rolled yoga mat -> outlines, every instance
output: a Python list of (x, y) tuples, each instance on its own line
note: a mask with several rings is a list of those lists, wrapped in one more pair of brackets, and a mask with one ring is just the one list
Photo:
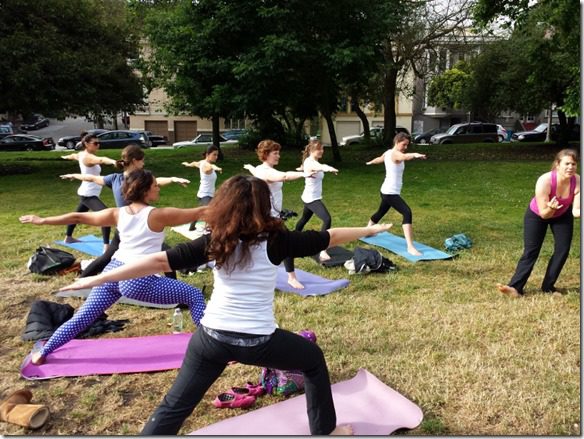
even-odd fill
[[(397, 430), (404, 428), (413, 429), (421, 423), (423, 416), (421, 409), (411, 401), (385, 384), (365, 369), (360, 369), (354, 378), (331, 385), (337, 418), (337, 425), (351, 424), (355, 436), (376, 435), (388, 435)], [(224, 436), (247, 435), (255, 436), (264, 435), (310, 435), (307, 416), (305, 394), (221, 421), (190, 433), (194, 435), (220, 435)]]
[(288, 277), (284, 267), (280, 266), (277, 273), (276, 287), (279, 291), (294, 293), (303, 296), (313, 296), (324, 295), (345, 287), (349, 285), (349, 280), (345, 279), (335, 280), (331, 280), (295, 268), (295, 272), (298, 280), (304, 285), (305, 289), (295, 289), (287, 283)]
[(78, 251), (95, 257), (103, 255), (103, 246), (104, 246), (102, 238), (99, 238), (93, 235), (87, 235), (79, 238), (80, 242), (71, 243), (67, 243), (64, 241), (54, 241), (58, 244)]
[(405, 238), (394, 235), (388, 232), (382, 232), (374, 236), (359, 239), (366, 243), (384, 248), (396, 254), (405, 258), (411, 262), (416, 262), (422, 260), (434, 260), (449, 259), (453, 258), (453, 255), (444, 252), (433, 248), (421, 243), (414, 241), (414, 246), (423, 254), (420, 256), (414, 256), (407, 252), (407, 246)]
[(38, 366), (30, 364), (30, 353), (24, 360), (21, 367), (21, 376), (26, 379), (33, 380), (49, 379), (59, 377), (151, 372), (180, 368), (192, 333), (181, 333), (155, 336), (123, 338), (74, 339), (48, 355), (46, 363)]
[[(116, 303), (147, 307), (152, 308), (169, 309), (177, 307), (178, 304), (158, 304), (147, 302), (140, 301), (122, 296)], [(76, 290), (58, 291), (55, 294), (55, 296), (60, 297), (69, 297), (82, 298), (86, 299), (91, 291), (91, 288), (87, 288), (85, 289)]]

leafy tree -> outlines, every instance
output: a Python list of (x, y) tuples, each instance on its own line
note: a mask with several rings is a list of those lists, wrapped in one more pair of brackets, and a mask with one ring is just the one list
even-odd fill
[(461, 109), (465, 107), (465, 102), (467, 98), (466, 93), (469, 87), (471, 76), (468, 72), (468, 67), (465, 63), (459, 62), (452, 68), (435, 77), (430, 84), (428, 91), (428, 100), (430, 105), (443, 107), (447, 107), (455, 109)]
[(127, 12), (127, 6), (124, 0), (80, 0), (73, 2), (66, 0), (49, 0), (42, 2), (31, 0), (13, 0), (0, 3), (0, 57), (5, 67), (0, 78), (0, 111), (9, 113), (11, 119), (34, 112), (42, 112), (49, 115), (62, 116), (69, 114), (114, 114), (120, 111), (131, 111), (142, 102), (142, 90), (139, 79), (127, 61), (135, 56), (137, 44)]

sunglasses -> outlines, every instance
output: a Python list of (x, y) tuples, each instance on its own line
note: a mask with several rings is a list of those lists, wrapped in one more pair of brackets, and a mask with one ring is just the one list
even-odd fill
[(100, 143), (101, 142), (92, 141), (94, 142), (88, 142), (89, 144), (98, 145), (99, 147)]

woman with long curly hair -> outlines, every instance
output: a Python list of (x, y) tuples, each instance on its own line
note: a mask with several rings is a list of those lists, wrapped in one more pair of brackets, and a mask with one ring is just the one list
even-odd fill
[(176, 435), (181, 426), (228, 364), (233, 361), (245, 364), (287, 370), (301, 370), (304, 376), (309, 426), (311, 434), (352, 434), (350, 425), (337, 426), (329, 376), (324, 355), (320, 347), (301, 336), (278, 327), (274, 314), (274, 292), (278, 265), (287, 257), (300, 257), (312, 255), (329, 247), (388, 230), (388, 225), (352, 228), (335, 228), (324, 231), (288, 232), (281, 220), (271, 214), (270, 190), (264, 181), (254, 177), (235, 176), (227, 180), (218, 190), (204, 215), (211, 232), (191, 242), (180, 244), (170, 250), (150, 255), (143, 259), (97, 276), (79, 279), (63, 289), (75, 289), (142, 276), (163, 270), (176, 269), (215, 260), (213, 292), (201, 322), (201, 328), (194, 333), (189, 343), (183, 364), (173, 385), (146, 424), (141, 434)]

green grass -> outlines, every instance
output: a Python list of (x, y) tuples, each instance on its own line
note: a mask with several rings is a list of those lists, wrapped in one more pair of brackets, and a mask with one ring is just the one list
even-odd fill
[[(305, 298), (290, 294), (276, 293), (275, 308), (279, 326), (292, 330), (313, 329), (326, 356), (333, 382), (348, 379), (362, 366), (421, 407), (426, 418), (417, 429), (399, 434), (434, 435), (580, 435), (580, 223), (577, 219), (572, 250), (557, 286), (568, 290), (559, 299), (537, 292), (553, 247), (549, 236), (522, 299), (511, 300), (494, 290), (495, 283), (509, 281), (522, 250), (522, 218), (538, 176), (550, 168), (556, 146), (486, 145), (415, 146), (410, 150), (427, 153), (429, 159), (407, 162), (402, 194), (413, 210), (415, 240), (442, 249), (444, 239), (456, 233), (467, 233), (475, 245), (452, 260), (413, 263), (381, 250), (400, 267), (396, 273), (353, 276), (349, 288), (323, 297)], [(176, 370), (162, 373), (72, 378), (25, 383), (19, 376), (18, 366), (32, 345), (19, 339), (31, 302), (37, 299), (56, 300), (51, 293), (72, 278), (48, 278), (28, 274), (25, 263), (36, 247), (64, 237), (64, 227), (39, 227), (18, 224), (20, 214), (53, 215), (75, 209), (77, 183), (60, 180), (57, 175), (76, 171), (75, 163), (63, 161), (54, 153), (3, 153), (0, 168), (0, 223), (3, 245), (0, 251), (0, 285), (4, 298), (1, 304), (0, 336), (3, 361), (0, 378), (4, 392), (31, 386), (35, 402), (48, 404), (53, 418), (37, 433), (45, 435), (70, 434), (98, 435), (137, 434), (176, 376)], [(337, 176), (327, 174), (324, 181), (324, 200), (336, 226), (364, 225), (379, 205), (379, 190), (385, 172), (382, 165), (365, 167), (364, 163), (384, 151), (361, 147), (343, 150), (343, 163), (334, 163), (328, 149), (322, 161), (341, 169)], [(199, 157), (198, 151), (146, 150), (146, 165), (158, 176), (179, 176), (192, 179), (191, 187), (168, 186), (162, 189), (159, 205), (195, 206), (199, 174), (179, 164)], [(213, 409), (210, 403), (216, 394), (232, 386), (259, 379), (259, 369), (237, 364), (228, 368), (184, 425), (183, 434), (238, 413)], [(171, 312), (117, 305), (107, 311), (111, 319), (131, 319), (126, 329), (108, 338), (166, 333)], [(218, 183), (241, 171), (243, 163), (258, 163), (254, 153), (237, 149), (227, 149)], [(293, 181), (284, 186), (284, 207), (301, 212), (302, 181)], [(323, 269), (308, 258), (297, 260), (297, 267), (330, 278), (348, 277), (345, 268)], [(300, 162), (299, 151), (284, 151), (278, 169), (293, 170)], [(199, 286), (213, 283), (209, 272), (182, 279)], [(0, 434), (31, 433), (17, 426), (1, 423)], [(393, 232), (401, 235), (400, 216), (390, 211), (385, 220), (395, 223)], [(99, 235), (99, 228), (78, 225), (77, 236), (88, 233)], [(104, 188), (102, 200), (113, 207), (112, 192)], [(183, 238), (168, 230), (167, 241), (179, 243)], [(263, 397), (257, 406), (272, 404), (279, 398)], [(320, 229), (320, 222), (313, 218), (307, 228)], [(102, 153), (116, 159), (120, 152), (107, 150)], [(75, 299), (64, 300), (77, 308), (81, 302)], [(366, 245), (355, 241), (349, 247)]]

